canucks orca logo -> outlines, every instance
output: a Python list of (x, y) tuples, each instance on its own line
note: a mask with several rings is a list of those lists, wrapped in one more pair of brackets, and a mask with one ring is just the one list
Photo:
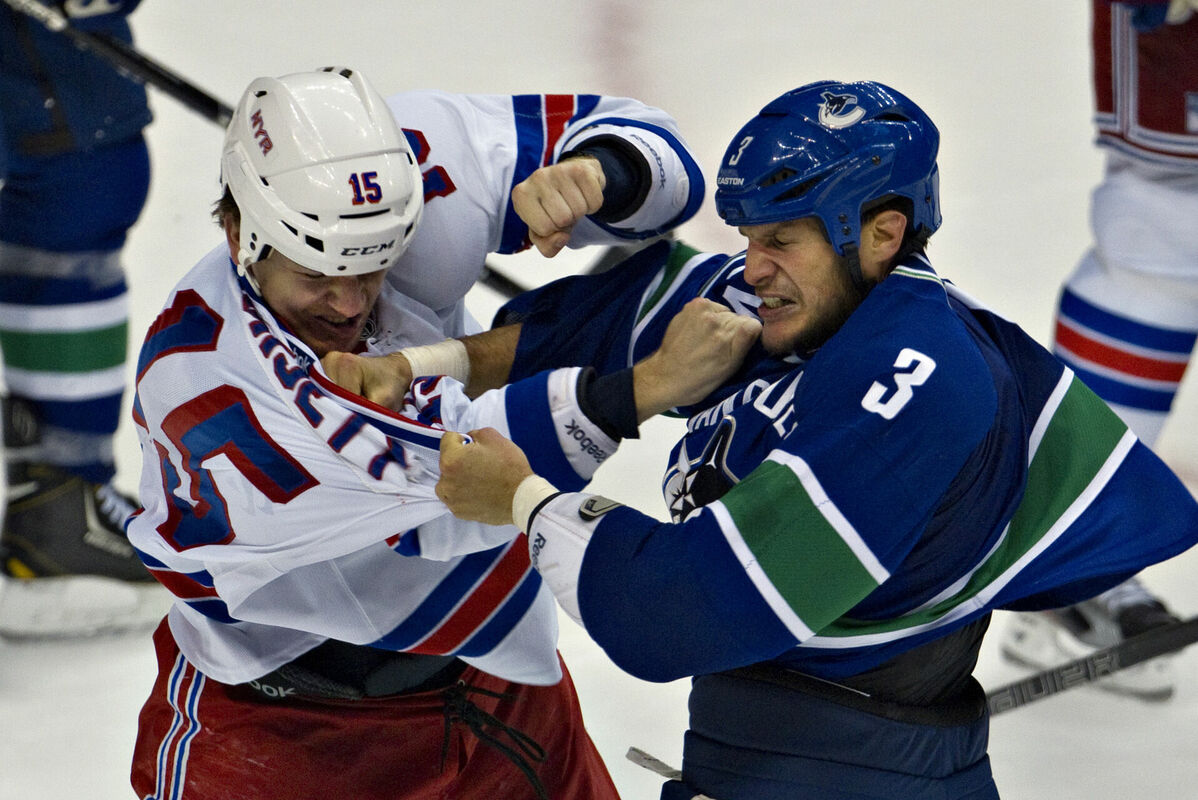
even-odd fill
[(833, 129), (840, 129), (848, 127), (861, 120), (866, 113), (865, 109), (857, 104), (857, 96), (850, 94), (835, 94), (829, 91), (825, 91), (820, 94), (824, 101), (819, 110), (818, 117), (820, 124)]
[(732, 420), (725, 420), (708, 443), (698, 461), (686, 472), (673, 475), (666, 488), (670, 499), (670, 515), (675, 522), (682, 522), (695, 510), (722, 497), (736, 483), (726, 465), (727, 456), (735, 425)]

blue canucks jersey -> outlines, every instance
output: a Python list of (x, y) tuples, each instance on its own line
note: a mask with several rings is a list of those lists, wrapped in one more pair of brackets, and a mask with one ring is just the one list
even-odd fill
[[(853, 675), (972, 622), (995, 608), (1026, 609), (1064, 605), (1086, 598), (1198, 542), (1198, 506), (1183, 485), (1070, 370), (1021, 331), (940, 278), (922, 256), (904, 262), (870, 293), (837, 333), (807, 360), (772, 358), (756, 347), (736, 376), (705, 402), (678, 411), (688, 418), (686, 435), (674, 447), (663, 488), (673, 522), (664, 523), (629, 508), (619, 507), (596, 520), (578, 580), (578, 603), (586, 629), (621, 667), (645, 679), (666, 680), (771, 660), (829, 679)], [(659, 243), (600, 277), (567, 278), (509, 303), (497, 321), (525, 323), (512, 380), (556, 364), (592, 364), (605, 371), (627, 366), (655, 350), (672, 315), (697, 294), (751, 315), (758, 302), (742, 277), (744, 258), (701, 254), (681, 244)], [(565, 495), (554, 504), (579, 502), (580, 495)]]

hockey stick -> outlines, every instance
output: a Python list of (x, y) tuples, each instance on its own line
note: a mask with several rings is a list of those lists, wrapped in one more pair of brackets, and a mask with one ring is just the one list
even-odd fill
[[(498, 292), (506, 298), (511, 299), (529, 289), (487, 264), (484, 268), (483, 274), (478, 282)], [(615, 246), (608, 246), (598, 258), (579, 274), (588, 275), (595, 275), (609, 270), (641, 248), (638, 247)]]
[(526, 288), (488, 264), (485, 264), (479, 283), (492, 289), (507, 299), (511, 299), (528, 290)]
[[(120, 40), (76, 29), (62, 13), (36, 0), (3, 0), (9, 7), (34, 19), (51, 31), (67, 37), (80, 47), (91, 52), (130, 79), (159, 89), (221, 127), (226, 127), (232, 118), (233, 109), (177, 74)], [(479, 281), (510, 300), (527, 289), (487, 264)]]
[[(9, 7), (34, 19), (51, 31), (66, 36), (81, 48), (89, 51), (132, 80), (155, 87), (223, 128), (231, 121), (234, 109), (121, 40), (76, 29), (61, 12), (36, 0), (3, 0)], [(509, 299), (525, 291), (527, 287), (523, 286), (489, 265), (485, 265), (480, 282)]]
[(1105, 676), (1157, 657), (1179, 651), (1198, 641), (1198, 616), (1145, 632), (1109, 648), (1097, 651), (1087, 656), (1035, 674), (1021, 680), (1002, 686), (987, 693), (987, 699), (991, 715), (999, 714), (1072, 688), (1099, 680)]
[[(681, 780), (682, 772), (672, 767), (646, 752), (636, 747), (630, 747), (626, 754), (626, 758), (634, 763), (670, 780)], [(691, 800), (715, 800), (709, 796), (704, 794), (696, 794), (691, 796)]]
[(231, 108), (177, 74), (146, 56), (128, 44), (112, 37), (79, 30), (71, 25), (68, 19), (56, 9), (35, 0), (3, 0), (9, 7), (34, 19), (51, 31), (67, 37), (82, 49), (89, 51), (115, 68), (131, 80), (153, 86), (174, 98), (189, 108), (223, 127), (228, 125), (233, 113)]

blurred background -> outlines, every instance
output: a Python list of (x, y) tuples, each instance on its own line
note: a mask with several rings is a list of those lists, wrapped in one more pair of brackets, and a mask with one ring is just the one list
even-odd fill
[[(941, 129), (940, 171), (944, 226), (931, 241), (930, 256), (940, 272), (1047, 344), (1057, 290), (1089, 243), (1088, 194), (1101, 175), (1101, 157), (1092, 144), (1088, 1), (964, 3), (947, 0), (868, 1), (558, 0), (443, 0), (439, 2), (210, 0), (198, 3), (145, 0), (131, 18), (138, 48), (232, 106), (251, 79), (337, 64), (362, 70), (383, 94), (425, 88), (484, 93), (583, 92), (630, 95), (671, 112), (696, 151), (709, 182), (704, 208), (678, 234), (700, 248), (733, 253), (742, 241), (717, 219), (711, 203), (714, 168), (732, 134), (766, 102), (790, 88), (819, 79), (879, 79), (912, 97)], [(55, 798), (129, 798), (128, 769), (137, 713), (153, 679), (153, 652), (147, 635), (90, 641), (0, 644), (0, 800)], [(1198, 648), (1177, 660), (1180, 686), (1169, 704), (1149, 705), (1084, 688), (994, 718), (990, 759), (1004, 799), (1193, 798), (1198, 784), (1198, 653)], [(155, 122), (147, 129), (153, 169), (149, 201), (125, 251), (133, 308), (132, 353), (176, 280), (220, 240), (208, 213), (218, 194), (219, 127), (151, 89)], [(656, 799), (661, 779), (624, 759), (634, 745), (678, 766), (686, 722), (687, 681), (650, 685), (618, 672), (577, 626), (563, 618), (561, 648), (577, 684), (589, 729), (626, 800)], [(677, 422), (657, 419), (600, 470), (594, 489), (662, 517), (664, 505), (650, 476), (660, 475)], [(1198, 554), (1192, 553), (1147, 571), (1144, 581), (1185, 617), (1198, 612)], [(1195, 391), (1190, 380), (1158, 450), (1196, 488)], [(598, 253), (576, 250), (549, 262), (532, 253), (494, 260), (507, 275), (530, 286), (584, 268)], [(997, 614), (977, 674), (991, 688), (1022, 674), (999, 660), (994, 649), (1006, 619)], [(118, 439), (118, 485), (135, 492), (139, 459), (133, 427), (124, 421)], [(473, 313), (486, 324), (501, 298), (481, 287), (468, 298)]]

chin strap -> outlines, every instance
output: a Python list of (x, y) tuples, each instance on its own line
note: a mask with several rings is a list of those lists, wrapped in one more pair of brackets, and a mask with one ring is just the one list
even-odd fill
[[(252, 255), (245, 248), (240, 248), (238, 252), (237, 272), (239, 276), (244, 277), (258, 296), (261, 297), (262, 293), (259, 284), (249, 268), (256, 262)], [(261, 254), (257, 260), (260, 260), (269, 253), (269, 249), (264, 248)]]
[(875, 284), (866, 282), (862, 273), (860, 260), (857, 246), (853, 244), (844, 244), (843, 249), (842, 262), (853, 286), (858, 294), (858, 301), (864, 300)]

